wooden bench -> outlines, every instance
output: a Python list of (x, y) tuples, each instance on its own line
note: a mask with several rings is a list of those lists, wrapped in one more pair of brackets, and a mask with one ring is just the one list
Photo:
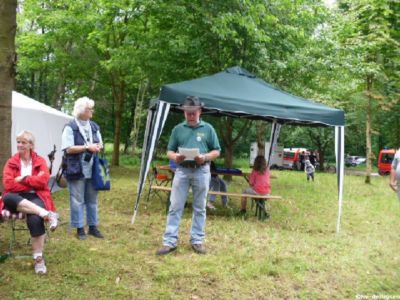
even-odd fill
[[(254, 200), (256, 205), (256, 210), (255, 214), (260, 220), (264, 220), (269, 216), (266, 210), (265, 203), (266, 200), (271, 199), (279, 199), (283, 198), (281, 196), (263, 195), (258, 195), (241, 193), (225, 192), (213, 191), (209, 191), (208, 194), (211, 195), (227, 196), (234, 197), (243, 197), (250, 198)], [(163, 186), (151, 185), (150, 190), (154, 189), (155, 190), (164, 191), (170, 193), (171, 193), (172, 187), (167, 186)], [(167, 211), (168, 213), (169, 204), (169, 200), (167, 203)]]

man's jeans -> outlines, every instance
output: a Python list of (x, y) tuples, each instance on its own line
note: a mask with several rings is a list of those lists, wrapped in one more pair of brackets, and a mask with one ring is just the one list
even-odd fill
[(68, 181), (68, 184), (70, 196), (70, 213), (71, 227), (75, 228), (79, 228), (84, 227), (84, 210), (86, 207), (86, 217), (87, 225), (91, 226), (92, 225), (97, 226), (98, 222), (98, 210), (97, 191), (93, 189), (92, 179), (82, 179), (80, 180), (72, 180)]
[(191, 237), (191, 244), (199, 244), (203, 243), (205, 234), (204, 232), (206, 216), (206, 197), (208, 192), (210, 179), (210, 167), (208, 163), (203, 166), (198, 168), (190, 168), (178, 167), (176, 170), (172, 186), (172, 190), (170, 199), (171, 203), (168, 214), (166, 228), (164, 235), (163, 244), (172, 247), (176, 247), (178, 238), (179, 227), (182, 215), (189, 191), (189, 187), (192, 187), (193, 195)]

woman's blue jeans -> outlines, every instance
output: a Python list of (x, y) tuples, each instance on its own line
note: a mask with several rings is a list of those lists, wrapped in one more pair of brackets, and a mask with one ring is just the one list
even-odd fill
[(76, 228), (80, 228), (84, 227), (84, 212), (86, 208), (86, 219), (87, 225), (92, 226), (98, 226), (98, 208), (97, 191), (93, 189), (92, 179), (82, 179), (80, 180), (72, 180), (68, 181), (68, 185), (70, 196), (70, 215), (71, 227)]
[(176, 247), (178, 239), (179, 228), (183, 211), (188, 195), (190, 186), (192, 189), (193, 194), (192, 215), (191, 238), (190, 240), (192, 244), (202, 244), (204, 239), (205, 234), (206, 208), (206, 199), (209, 187), (210, 177), (210, 167), (208, 163), (198, 168), (190, 168), (178, 167), (176, 170), (172, 185), (172, 189), (170, 199), (171, 203), (169, 209), (165, 233), (164, 232), (163, 244), (172, 247)]

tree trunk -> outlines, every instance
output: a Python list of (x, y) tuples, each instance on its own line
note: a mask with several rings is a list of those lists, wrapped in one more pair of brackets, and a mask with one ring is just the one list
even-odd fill
[[(225, 148), (224, 155), (224, 163), (225, 167), (230, 168), (233, 166), (233, 147), (228, 147), (230, 148)], [(231, 175), (225, 175), (224, 178), (225, 179), (229, 181), (233, 180)]]
[[(127, 126), (126, 134), (124, 138), (124, 148), (123, 153), (126, 154), (128, 153), (129, 146), (131, 145), (131, 137), (133, 134), (133, 126), (135, 115), (135, 108), (136, 104), (135, 103), (135, 99), (132, 99), (130, 105), (130, 117), (126, 126)], [(139, 89), (136, 98), (136, 103), (139, 96)]]
[[(222, 143), (224, 147), (224, 166), (228, 168), (232, 168), (233, 164), (233, 152), (234, 146), (239, 139), (248, 129), (252, 123), (248, 120), (244, 123), (242, 127), (239, 131), (235, 138), (233, 135), (233, 128), (234, 118), (224, 117), (219, 119), (219, 128), (220, 142), (222, 139)], [(231, 181), (232, 177), (233, 176), (227, 175), (223, 178), (228, 181)]]
[(318, 154), (319, 154), (317, 158), (319, 162), (319, 170), (324, 170), (325, 160), (325, 151), (321, 149), (318, 149)]
[(265, 145), (266, 139), (267, 123), (264, 121), (256, 121), (256, 125), (257, 141), (257, 146), (258, 148), (257, 155), (265, 156)]
[(30, 97), (34, 98), (35, 92), (35, 71), (31, 71), (30, 85), (30, 89), (28, 90), (30, 90), (29, 95)]
[[(394, 147), (399, 148), (400, 148), (400, 122), (399, 118), (396, 118), (395, 121), (395, 126), (396, 130), (394, 130), (395, 137), (394, 141), (396, 141)], [(400, 115), (400, 112), (398, 112), (399, 113)]]
[(148, 81), (146, 78), (143, 85), (141, 83), (140, 88), (141, 93), (140, 93), (138, 98), (137, 98), (133, 127), (131, 136), (132, 146), (132, 154), (135, 155), (137, 147), (140, 129), (141, 120), (143, 113), (143, 104), (147, 93), (148, 85)]
[[(231, 168), (233, 163), (233, 129), (233, 119), (231, 118), (224, 117), (219, 119), (220, 123), (220, 138), (222, 141), (223, 146), (224, 144), (224, 166), (228, 168)], [(232, 181), (232, 176), (228, 175), (224, 175), (224, 180), (228, 181)]]
[(119, 159), (120, 149), (119, 149), (121, 137), (122, 115), (122, 110), (124, 105), (125, 95), (125, 83), (121, 81), (118, 86), (113, 79), (112, 86), (113, 91), (113, 95), (115, 102), (115, 109), (114, 120), (115, 118), (114, 137), (113, 150), (112, 159), (112, 166), (119, 166)]
[(310, 138), (313, 143), (313, 144), (318, 148), (314, 149), (318, 151), (318, 155), (317, 160), (319, 163), (319, 169), (321, 170), (325, 170), (324, 166), (325, 162), (325, 154), (329, 145), (331, 140), (330, 136), (332, 135), (326, 131), (328, 130), (321, 128), (322, 129), (309, 128), (307, 131)]
[[(55, 92), (52, 96), (50, 102), (51, 100), (51, 106), (59, 110), (63, 107), (65, 99), (66, 87), (66, 80), (65, 71), (66, 73), (65, 67), (62, 67), (59, 73), (59, 77), (57, 81), (57, 87)], [(64, 47), (64, 52), (69, 54), (71, 51), (72, 44), (71, 42), (67, 42)], [(90, 88), (90, 92), (93, 93), (94, 89), (94, 79)]]
[(65, 78), (63, 70), (60, 75), (55, 93), (53, 94), (51, 102), (51, 106), (59, 110), (61, 109), (64, 103), (65, 93), (66, 89), (66, 85)]
[(367, 89), (368, 97), (367, 95), (368, 102), (367, 100), (366, 131), (366, 174), (365, 183), (369, 184), (371, 183), (372, 161), (372, 147), (371, 143), (372, 121), (372, 101), (371, 96), (372, 78), (369, 76), (367, 76)]
[[(16, 18), (17, 0), (4, 0), (0, 2), (0, 86), (0, 136), (2, 141), (0, 144), (0, 165), (2, 168), (11, 154), (11, 146), (12, 102), (12, 92), (15, 86), (15, 70), (16, 60), (15, 45), (16, 23)], [(0, 190), (3, 190), (2, 181), (2, 172), (0, 172)]]

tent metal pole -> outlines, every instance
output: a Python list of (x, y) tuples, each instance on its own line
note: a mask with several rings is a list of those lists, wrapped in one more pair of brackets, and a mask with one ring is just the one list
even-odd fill
[(337, 175), (338, 195), (338, 215), (336, 229), (336, 233), (340, 233), (341, 223), (342, 209), (343, 201), (343, 197), (344, 175), (344, 126), (335, 126), (335, 136), (336, 170)]
[(280, 132), (281, 124), (277, 123), (277, 122), (275, 119), (272, 124), (270, 140), (268, 156), (267, 161), (267, 166), (270, 167), (271, 165), (271, 158), (276, 147)]

